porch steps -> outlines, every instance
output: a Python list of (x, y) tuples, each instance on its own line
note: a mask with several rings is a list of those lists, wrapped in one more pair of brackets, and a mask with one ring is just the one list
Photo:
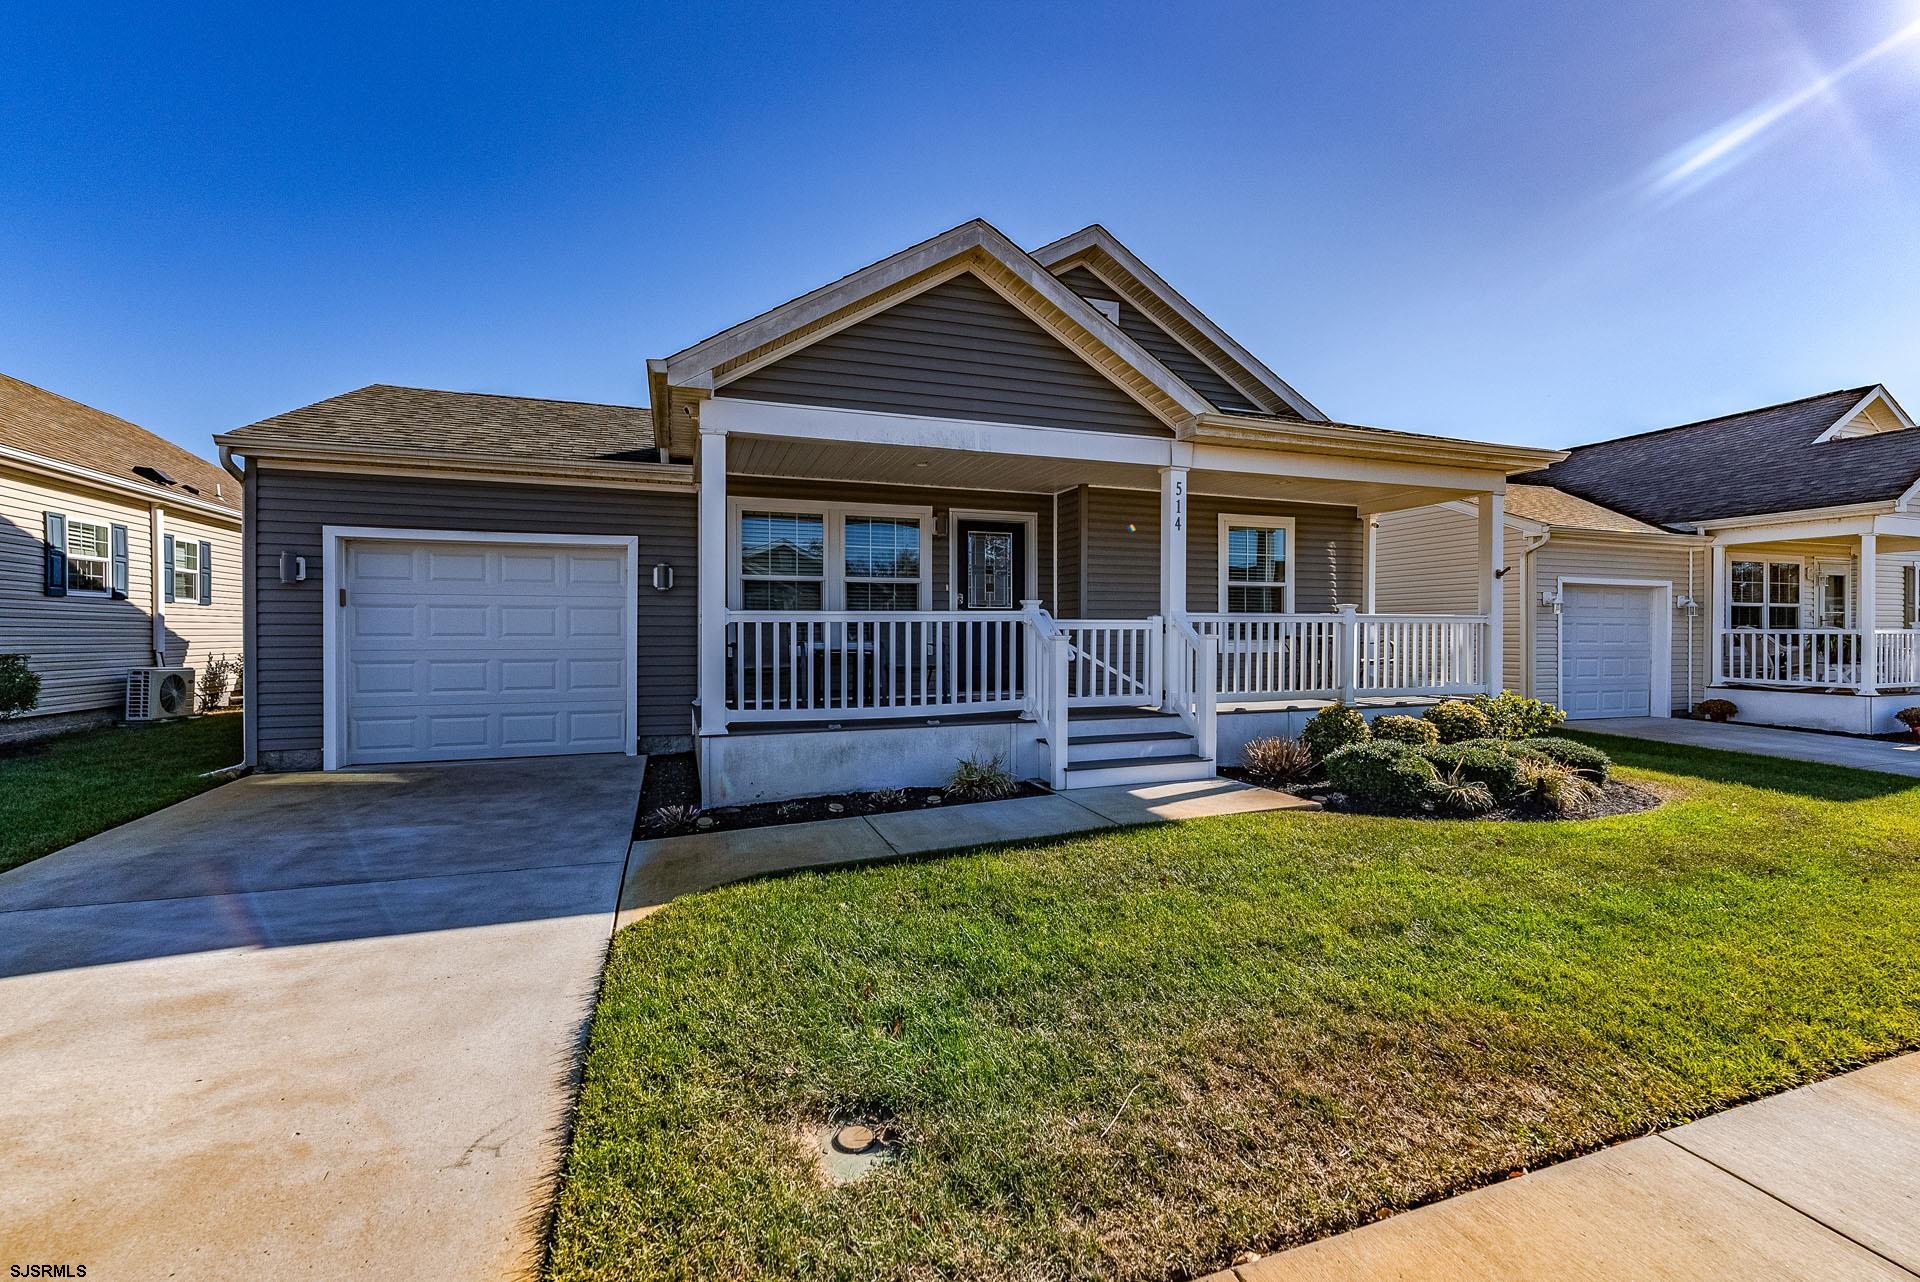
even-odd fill
[(1214, 761), (1197, 753), (1195, 737), (1183, 729), (1176, 715), (1154, 708), (1111, 707), (1073, 710), (1068, 723), (1067, 789), (1185, 781), (1214, 777)]

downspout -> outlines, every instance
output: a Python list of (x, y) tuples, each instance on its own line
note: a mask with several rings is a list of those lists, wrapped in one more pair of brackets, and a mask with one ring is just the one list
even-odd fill
[(1701, 608), (1699, 599), (1695, 594), (1695, 548), (1687, 547), (1688, 583), (1687, 596), (1692, 605), (1687, 614), (1688, 621), (1687, 632), (1686, 706), (1690, 711), (1696, 702), (1694, 698), (1695, 690), (1694, 680), (1696, 652), (1695, 619)]
[(1537, 607), (1535, 596), (1537, 576), (1533, 560), (1534, 554), (1551, 541), (1552, 533), (1550, 529), (1530, 539), (1523, 545), (1521, 560), (1521, 622), (1522, 662), (1526, 669), (1523, 691), (1530, 698), (1540, 698), (1537, 688), (1536, 634), (1534, 611)]
[(257, 563), (258, 558), (254, 488), (248, 482), (248, 470), (236, 460), (226, 445), (219, 446), (219, 462), (242, 486), (243, 661), (242, 697), (243, 733), (243, 767), (250, 769), (256, 765), (258, 731), (255, 713), (258, 706), (256, 647), (257, 623)]

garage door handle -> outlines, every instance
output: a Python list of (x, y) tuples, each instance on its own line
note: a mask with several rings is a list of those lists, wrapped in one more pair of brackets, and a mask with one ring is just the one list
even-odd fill
[(343, 608), (347, 605), (347, 589), (343, 587), (338, 589), (338, 605)]

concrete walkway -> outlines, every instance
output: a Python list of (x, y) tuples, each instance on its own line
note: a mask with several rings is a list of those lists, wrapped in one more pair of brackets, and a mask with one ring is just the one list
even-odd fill
[(575, 1062), (603, 963), (641, 781), (640, 759), (589, 757), (248, 777), (0, 876), (0, 1262), (86, 1264), (89, 1279), (190, 1277), (500, 1279), (530, 1271), (559, 1160)]
[(1681, 718), (1624, 718), (1585, 720), (1566, 723), (1568, 729), (1848, 767), (1920, 778), (1920, 740), (1898, 742), (1731, 723), (1717, 723)]
[(1887, 1279), (1906, 1282), (1920, 1276), (1920, 1055), (1909, 1055), (1621, 1145), (1213, 1275), (1202, 1282), (1544, 1282), (1612, 1279), (1735, 1282), (1757, 1279)]
[(636, 841), (620, 901), (619, 928), (641, 918), (678, 896), (765, 874), (1005, 842), (1050, 838), (1112, 827), (1272, 810), (1319, 810), (1319, 803), (1217, 777), (1199, 781), (1073, 790), (1049, 795), (851, 818)]

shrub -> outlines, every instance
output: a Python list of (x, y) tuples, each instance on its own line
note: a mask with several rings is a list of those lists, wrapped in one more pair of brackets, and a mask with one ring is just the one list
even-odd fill
[(1432, 795), (1440, 779), (1431, 762), (1407, 746), (1389, 741), (1352, 744), (1335, 752), (1324, 761), (1331, 783), (1341, 792), (1354, 799), (1390, 813), (1408, 813), (1419, 810)]
[(1242, 751), (1242, 768), (1247, 777), (1254, 782), (1264, 784), (1284, 784), (1300, 782), (1312, 775), (1317, 764), (1313, 753), (1302, 740), (1282, 737), (1264, 737), (1250, 740)]
[(1528, 793), (1527, 771), (1520, 754), (1507, 750), (1502, 741), (1493, 741), (1497, 746), (1480, 746), (1470, 743), (1446, 744), (1426, 750), (1421, 754), (1441, 774), (1457, 773), (1466, 780), (1484, 785), (1499, 804), (1513, 804), (1522, 800)]
[(1507, 690), (1496, 696), (1476, 695), (1468, 702), (1488, 719), (1491, 737), (1506, 739), (1523, 739), (1548, 735), (1565, 721), (1566, 715), (1563, 710), (1547, 702), (1527, 697), (1515, 691)]
[(1492, 737), (1491, 725), (1486, 715), (1470, 703), (1460, 700), (1449, 700), (1426, 710), (1424, 717), (1436, 729), (1440, 743), (1448, 744), (1469, 740)]
[(1575, 818), (1590, 814), (1602, 794), (1599, 786), (1567, 766), (1554, 761), (1530, 760), (1525, 763), (1527, 789), (1533, 804), (1546, 813), (1561, 818)]
[(0, 721), (9, 720), (23, 713), (31, 711), (37, 706), (41, 688), (41, 678), (29, 667), (28, 656), (21, 654), (0, 654)]
[(870, 808), (885, 811), (895, 810), (904, 806), (909, 801), (909, 795), (904, 788), (887, 788), (874, 791), (868, 794), (867, 801)]
[(997, 756), (984, 759), (970, 757), (959, 761), (954, 772), (944, 790), (948, 796), (960, 801), (985, 801), (1006, 797), (1015, 791), (1015, 781)]
[(1433, 724), (1420, 718), (1402, 715), (1389, 715), (1376, 718), (1370, 726), (1373, 739), (1403, 743), (1417, 748), (1433, 746), (1439, 742), (1438, 730)]
[(198, 679), (198, 707), (200, 712), (207, 713), (222, 705), (233, 680), (235, 666), (224, 654), (206, 662), (201, 668)]
[(1441, 777), (1431, 791), (1436, 812), (1466, 818), (1482, 816), (1492, 811), (1497, 803), (1490, 789), (1484, 784), (1467, 778), (1457, 769)]
[(1609, 779), (1612, 762), (1606, 753), (1589, 745), (1558, 737), (1540, 737), (1518, 741), (1512, 746), (1524, 755), (1542, 757), (1573, 769), (1583, 777), (1603, 785)]
[(1738, 712), (1737, 705), (1727, 699), (1713, 698), (1698, 702), (1692, 710), (1696, 718), (1720, 722), (1730, 721)]
[(1916, 736), (1920, 738), (1920, 707), (1908, 707), (1895, 712), (1895, 718), (1910, 729)]
[(1302, 730), (1301, 738), (1316, 760), (1324, 761), (1342, 748), (1366, 742), (1372, 737), (1365, 719), (1359, 711), (1343, 704), (1334, 704), (1315, 714)]
[(649, 815), (648, 820), (651, 827), (664, 832), (682, 832), (693, 828), (701, 813), (699, 806), (685, 804), (675, 804), (658, 808)]

